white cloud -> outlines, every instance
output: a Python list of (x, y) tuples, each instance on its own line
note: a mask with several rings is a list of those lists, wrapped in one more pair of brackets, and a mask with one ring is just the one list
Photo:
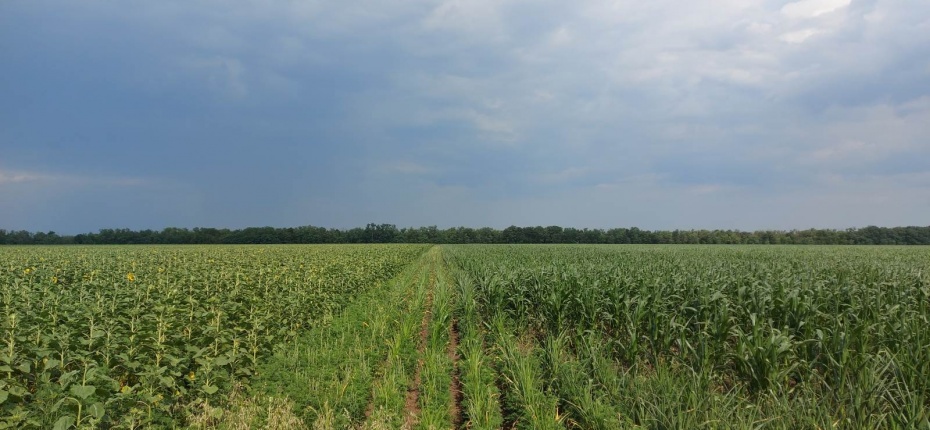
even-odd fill
[(805, 41), (809, 38), (817, 34), (822, 32), (822, 30), (812, 29), (805, 29), (786, 33), (780, 36), (780, 39), (786, 42), (791, 43), (801, 43)]
[(537, 175), (536, 180), (541, 183), (548, 184), (558, 184), (567, 182), (588, 176), (592, 172), (592, 168), (586, 166), (582, 167), (570, 167), (559, 171)]
[(505, 26), (500, 15), (500, 8), (506, 3), (498, 0), (445, 0), (433, 8), (423, 21), (424, 28), (431, 31), (452, 31), (471, 36), (471, 40), (500, 41), (506, 37)]
[(781, 13), (790, 18), (795, 19), (806, 19), (815, 18), (844, 8), (850, 5), (851, 0), (803, 0), (787, 4), (781, 8)]
[(55, 177), (34, 172), (11, 171), (5, 170), (0, 170), (0, 185), (11, 184), (46, 181), (53, 180)]
[(387, 163), (382, 166), (381, 170), (388, 173), (394, 173), (408, 175), (423, 175), (435, 173), (438, 171), (431, 167), (416, 162), (405, 160), (401, 161), (398, 161)]
[(573, 37), (571, 33), (565, 26), (560, 27), (549, 35), (549, 45), (554, 48), (560, 48), (565, 47), (569, 45), (573, 42)]
[(247, 96), (249, 91), (245, 78), (246, 70), (242, 62), (236, 58), (221, 56), (209, 56), (207, 57), (195, 57), (186, 59), (181, 63), (209, 88), (222, 96), (233, 99), (240, 98)]
[(133, 186), (144, 185), (152, 181), (140, 178), (96, 175), (80, 175), (64, 173), (50, 173), (38, 171), (14, 170), (0, 169), (0, 186), (32, 185), (53, 186), (84, 186), (93, 185), (116, 186)]
[(500, 117), (475, 111), (470, 111), (466, 114), (471, 120), (478, 131), (491, 139), (503, 142), (513, 142), (517, 140), (518, 136), (513, 122), (505, 118)]
[(726, 188), (722, 185), (718, 184), (699, 184), (697, 185), (692, 185), (688, 187), (691, 192), (695, 194), (702, 195), (710, 194), (720, 192)]
[(866, 161), (874, 158), (880, 156), (883, 150), (882, 146), (873, 142), (866, 142), (859, 140), (849, 140), (830, 145), (813, 151), (809, 156), (809, 161), (818, 162), (828, 162), (848, 160), (860, 161)]

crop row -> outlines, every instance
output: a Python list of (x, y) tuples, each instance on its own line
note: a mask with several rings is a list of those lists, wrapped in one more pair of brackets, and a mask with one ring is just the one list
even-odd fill
[(42, 428), (101, 425), (113, 428), (135, 428), (156, 425), (175, 426), (210, 402), (222, 402), (232, 389), (246, 386), (275, 347), (294, 342), (304, 331), (327, 319), (357, 295), (390, 279), (425, 250), (424, 246), (352, 246), (12, 248), (0, 248), (0, 340), (0, 426)]
[[(465, 359), (494, 363), (496, 388), (475, 386), (490, 379), (475, 365), (465, 399), (480, 414), (488, 413), (481, 397), (499, 390), (504, 427), (537, 428), (610, 428), (643, 426), (649, 428), (749, 428), (764, 424), (770, 428), (930, 428), (930, 278), (930, 252), (925, 248), (821, 248), (540, 246), (452, 246), (445, 250), (458, 282), (464, 313), (474, 326), (466, 328)], [(476, 350), (470, 338), (484, 342), (484, 350)]]

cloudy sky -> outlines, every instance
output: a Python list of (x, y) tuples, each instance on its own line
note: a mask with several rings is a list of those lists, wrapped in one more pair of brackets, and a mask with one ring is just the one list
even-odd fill
[(296, 226), (352, 227), (371, 222), (410, 225), (467, 226), (552, 225), (594, 227), (783, 229), (823, 227), (930, 225), (930, 2), (891, 0), (712, 1), (552, 0), (240, 0), (80, 1), (8, 0), (0, 1), (0, 228), (80, 233), (105, 228)]

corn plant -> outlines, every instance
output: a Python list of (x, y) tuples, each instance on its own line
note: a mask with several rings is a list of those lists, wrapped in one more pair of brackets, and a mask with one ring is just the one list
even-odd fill
[[(555, 392), (568, 424), (585, 428), (638, 425), (653, 428), (771, 427), (928, 428), (930, 365), (930, 249), (919, 247), (598, 246), (594, 245), (516, 246), (475, 245), (446, 247), (447, 260), (468, 289), (462, 289), (467, 308), (488, 322), (503, 363), (497, 370), (505, 386), (530, 387), (530, 391), (507, 391), (504, 408), (512, 420), (526, 411), (506, 409), (511, 404)], [(522, 365), (539, 361), (539, 353), (521, 353), (514, 339), (524, 339), (544, 351), (545, 374), (531, 373)]]

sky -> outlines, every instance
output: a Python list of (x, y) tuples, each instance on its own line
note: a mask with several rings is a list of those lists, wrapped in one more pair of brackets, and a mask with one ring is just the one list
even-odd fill
[(0, 4), (0, 228), (73, 234), (111, 228), (293, 226), (356, 227), (372, 222), (405, 226), (560, 226), (586, 228), (636, 227), (648, 229), (790, 229), (930, 225), (930, 2), (919, 0), (683, 1), (563, 0), (235, 0), (85, 1), (3, 0)]

